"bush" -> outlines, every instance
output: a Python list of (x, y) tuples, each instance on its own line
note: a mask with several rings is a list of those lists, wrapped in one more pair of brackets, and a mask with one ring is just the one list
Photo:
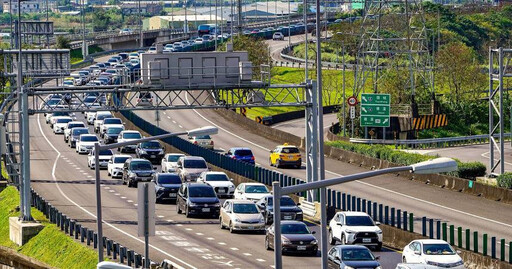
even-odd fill
[(458, 161), (458, 168), (454, 175), (461, 178), (473, 180), (477, 177), (485, 176), (486, 172), (486, 167), (483, 163), (479, 162), (469, 162), (465, 163)]
[(499, 187), (505, 188), (512, 189), (512, 173), (508, 172), (503, 174), (502, 174), (497, 177), (497, 182)]

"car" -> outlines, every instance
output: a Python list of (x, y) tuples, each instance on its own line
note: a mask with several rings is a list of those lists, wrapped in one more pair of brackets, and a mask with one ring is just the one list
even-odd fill
[(138, 95), (136, 102), (136, 106), (142, 106), (140, 107), (147, 106), (152, 106), (153, 104), (153, 98), (151, 93), (149, 92), (139, 92)]
[(123, 174), (123, 168), (124, 164), (128, 159), (132, 158), (132, 156), (124, 154), (115, 154), (110, 157), (110, 159), (107, 165), (107, 174), (113, 178), (122, 178)]
[(185, 156), (184, 154), (176, 153), (169, 153), (165, 155), (164, 156), (161, 161), (161, 168), (162, 172), (176, 172), (177, 170), (177, 163), (180, 157), (184, 157)]
[(137, 182), (147, 181), (151, 181), (155, 173), (152, 165), (149, 161), (145, 159), (135, 158), (131, 158), (126, 160), (123, 166), (123, 185), (126, 184), (130, 187), (137, 187)]
[(209, 172), (204, 172), (197, 178), (197, 182), (201, 182), (209, 185), (213, 187), (218, 197), (222, 197), (233, 198), (234, 196), (235, 185), (233, 184), (231, 179), (223, 172), (219, 172), (207, 171)]
[(453, 248), (445, 240), (431, 239), (423, 239), (419, 240), (414, 240), (404, 247), (402, 254), (402, 261), (405, 263), (417, 263), (437, 266), (441, 268), (465, 268), (463, 260)]
[[(110, 149), (99, 150), (99, 168), (102, 169), (106, 169), (108, 165), (108, 163), (112, 156), (114, 155), (112, 150)], [(93, 149), (89, 152), (88, 157), (88, 167), (91, 169), (95, 169), (95, 150)]]
[(71, 134), (71, 129), (74, 128), (82, 127), (84, 128), (86, 127), (84, 123), (80, 121), (69, 121), (64, 129), (64, 140), (67, 144)]
[(180, 176), (183, 182), (195, 181), (201, 174), (203, 172), (209, 171), (209, 168), (204, 158), (195, 156), (183, 156), (178, 159), (177, 166), (178, 169), (177, 172)]
[(378, 261), (379, 257), (375, 257), (372, 253), (367, 247), (358, 245), (338, 245), (333, 247), (329, 250), (327, 259), (328, 267), (333, 269), (358, 268), (368, 268), (381, 269), (380, 263)]
[(78, 141), (80, 137), (80, 135), (85, 134), (89, 134), (89, 132), (88, 128), (84, 127), (76, 127), (71, 129), (69, 139), (68, 137), (69, 147), (74, 148), (76, 147), (76, 141)]
[[(298, 206), (301, 204), (297, 204), (288, 196), (283, 196), (280, 198), (281, 220), (292, 220), (303, 221), (303, 211)], [(259, 207), (262, 212), (265, 218), (266, 224), (271, 224), (273, 221), (273, 210), (274, 212), (273, 203), (273, 195), (266, 195), (254, 203)]]
[(382, 247), (382, 237), (383, 239), (382, 230), (377, 226), (381, 224), (375, 221), (367, 214), (363, 212), (355, 212), (343, 211), (335, 214), (329, 225), (329, 241), (332, 245), (339, 241), (343, 244), (359, 244), (367, 246), (373, 246), (378, 251), (380, 251)]
[(152, 141), (148, 141), (137, 144), (137, 148), (136, 146), (135, 152), (138, 158), (143, 158), (147, 159), (153, 163), (158, 163), (159, 160), (161, 160), (165, 153), (165, 150), (158, 140), (150, 140)]
[(204, 135), (200, 136), (190, 136), (189, 138), (189, 142), (202, 147), (213, 150), (214, 148), (214, 143), (210, 136), (208, 135)]
[(194, 41), (195, 44), (203, 44), (204, 39), (203, 41), (203, 39), (198, 37), (198, 39), (197, 37)]
[(272, 39), (275, 40), (284, 40), (284, 35), (280, 32), (275, 32), (273, 35)]
[(235, 199), (248, 200), (249, 200), (254, 202), (259, 200), (270, 193), (268, 189), (264, 184), (260, 183), (241, 183), (236, 187), (234, 197)]
[[(282, 254), (289, 253), (306, 253), (312, 255), (316, 255), (318, 250), (318, 240), (314, 237), (315, 231), (311, 232), (308, 228), (305, 223), (299, 221), (295, 221), (281, 221), (282, 249)], [(265, 248), (268, 250), (274, 249), (274, 223), (266, 230), (265, 241)]]
[(166, 200), (171, 200), (175, 201), (177, 198), (177, 193), (181, 186), (182, 182), (179, 176), (175, 173), (156, 173), (152, 181), (155, 183), (156, 199), (157, 204)]
[(123, 129), (124, 129), (124, 124), (121, 119), (111, 117), (113, 118), (104, 118), (102, 123), (100, 123), (99, 129), (99, 133), (101, 134), (105, 133), (107, 128), (110, 127), (119, 127)]
[(86, 112), (85, 113), (85, 118), (88, 125), (92, 125), (94, 122), (95, 117), (96, 113), (96, 111), (88, 111)]
[(61, 111), (55, 111), (51, 113), (46, 113), (45, 118), (46, 123), (49, 124), (51, 120), (52, 117), (63, 116), (67, 116), (71, 117), (73, 113)]
[(209, 216), (215, 219), (219, 218), (220, 210), (220, 202), (213, 188), (209, 185), (202, 183), (189, 183), (183, 183), (180, 188), (177, 195), (176, 206), (177, 212), (178, 214), (185, 213), (186, 217), (190, 217), (192, 215), (204, 215)]
[(295, 146), (284, 143), (283, 145), (277, 146), (274, 150), (270, 151), (270, 155), (269, 160), (270, 166), (274, 166), (278, 168), (285, 165), (289, 165), (293, 166), (297, 168), (301, 168), (302, 163), (301, 156), (299, 149)]
[(80, 138), (75, 142), (76, 146), (75, 145), (76, 152), (80, 154), (84, 153), (88, 153), (94, 148), (94, 144), (99, 142), (98, 138), (93, 134), (82, 134), (78, 137)]
[[(125, 130), (120, 132), (118, 136), (117, 143), (133, 141), (134, 140), (141, 139), (142, 137), (141, 133), (139, 131), (129, 130)], [(134, 144), (132, 145), (128, 145), (118, 148), (118, 150), (122, 153), (129, 151), (130, 151), (134, 152), (137, 146), (138, 145)]]
[(54, 117), (52, 118), (53, 126), (53, 133), (56, 134), (64, 134), (64, 130), (66, 127), (68, 123), (73, 121), (73, 118), (66, 116), (57, 116), (59, 117)]
[(245, 200), (241, 200), (228, 199), (224, 203), (220, 211), (220, 215), (219, 220), (221, 229), (228, 228), (231, 233), (233, 233), (236, 231), (265, 231), (265, 222), (264, 218), (255, 204), (250, 201)]
[(255, 164), (255, 158), (250, 148), (246, 148), (238, 147), (236, 148), (230, 148), (226, 154), (227, 157), (245, 162), (252, 163), (250, 164)]
[(128, 34), (132, 34), (133, 32), (133, 30), (129, 28), (125, 28), (119, 31), (120, 36), (121, 35)]
[(103, 134), (103, 140), (104, 144), (108, 144), (115, 143), (118, 141), (118, 137), (120, 133), (124, 130), (124, 125), (123, 127), (113, 126), (109, 126), (111, 127), (107, 127), (106, 131)]
[(93, 120), (94, 131), (95, 133), (99, 133), (101, 124), (103, 124), (103, 120), (107, 118), (113, 118), (113, 115), (108, 111), (98, 111), (95, 115), (94, 122)]
[(439, 269), (439, 267), (437, 266), (423, 264), (413, 263), (398, 263), (395, 269)]

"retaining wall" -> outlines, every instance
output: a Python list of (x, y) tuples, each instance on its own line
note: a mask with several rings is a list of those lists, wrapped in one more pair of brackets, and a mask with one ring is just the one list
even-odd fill
[(53, 268), (45, 264), (32, 258), (26, 256), (19, 253), (15, 250), (0, 245), (0, 268), (2, 269), (6, 268), (7, 269), (13, 268), (20, 269), (40, 269)]

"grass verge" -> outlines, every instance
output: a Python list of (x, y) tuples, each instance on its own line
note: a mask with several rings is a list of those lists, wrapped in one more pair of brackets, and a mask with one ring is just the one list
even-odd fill
[(15, 187), (9, 186), (0, 193), (0, 231), (0, 245), (8, 247), (16, 250), (20, 253), (38, 260), (56, 268), (95, 268), (97, 263), (97, 253), (83, 245), (75, 241), (64, 233), (54, 224), (50, 223), (43, 213), (32, 207), (32, 217), (44, 226), (43, 230), (26, 244), (20, 247), (9, 240), (9, 217), (20, 215), (16, 208), (19, 204), (19, 194)]

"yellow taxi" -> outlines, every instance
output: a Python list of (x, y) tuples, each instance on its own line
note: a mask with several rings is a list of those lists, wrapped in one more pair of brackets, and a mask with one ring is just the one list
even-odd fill
[(271, 166), (281, 167), (282, 166), (288, 165), (292, 166), (296, 168), (301, 168), (302, 161), (301, 156), (299, 149), (295, 146), (287, 144), (289, 143), (285, 143), (282, 145), (278, 145), (274, 150), (270, 151), (270, 155), (269, 160)]

